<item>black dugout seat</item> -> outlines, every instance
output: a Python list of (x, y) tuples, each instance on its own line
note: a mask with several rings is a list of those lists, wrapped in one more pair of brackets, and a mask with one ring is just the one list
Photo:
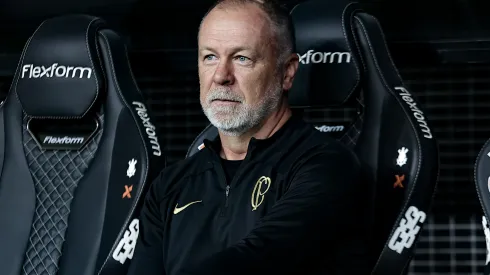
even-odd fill
[[(356, 4), (349, 4), (338, 1), (308, 1), (298, 5), (291, 11), (296, 37), (296, 49), (300, 58), (300, 66), (289, 96), (290, 105), (294, 108), (304, 110), (305, 115), (310, 109), (333, 108), (344, 108), (358, 104), (359, 115), (348, 125), (315, 125), (318, 130), (337, 137), (355, 150), (365, 167), (365, 181), (370, 188), (371, 205), (366, 205), (373, 213), (370, 221), (359, 223), (359, 231), (372, 230), (371, 262), (374, 274), (396, 275), (404, 273), (414, 253), (415, 242), (427, 216), (437, 181), (439, 160), (437, 144), (424, 113), (408, 87), (404, 85), (390, 56), (381, 27), (374, 17), (366, 13)], [(200, 150), (203, 139), (213, 139), (218, 131), (210, 125), (197, 137), (189, 149), (188, 157)]]
[(477, 192), (483, 211), (482, 222), (483, 230), (486, 242), (486, 256), (484, 264), (484, 273), (482, 274), (489, 275), (490, 273), (490, 138), (484, 145), (478, 154), (474, 169), (474, 176)]
[(35, 275), (39, 274), (62, 275), (126, 274), (138, 234), (138, 214), (150, 180), (155, 177), (165, 163), (163, 148), (155, 133), (155, 127), (133, 77), (128, 60), (125, 46), (120, 37), (98, 18), (81, 15), (71, 15), (45, 20), (30, 38), (23, 51), (8, 95), (0, 113), (4, 118), (2, 127), (6, 134), (0, 146), (5, 153), (0, 178), (0, 275)]

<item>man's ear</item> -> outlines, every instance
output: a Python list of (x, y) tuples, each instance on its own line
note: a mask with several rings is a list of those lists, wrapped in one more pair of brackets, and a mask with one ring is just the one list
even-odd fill
[(298, 68), (299, 64), (299, 58), (297, 54), (293, 52), (288, 58), (284, 65), (284, 73), (283, 86), (283, 90), (286, 91), (290, 90), (293, 84), (294, 78)]

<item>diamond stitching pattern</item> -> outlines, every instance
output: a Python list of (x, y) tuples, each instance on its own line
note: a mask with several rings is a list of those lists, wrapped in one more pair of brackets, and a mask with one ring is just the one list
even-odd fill
[(363, 122), (363, 115), (361, 115), (356, 121), (355, 123), (351, 125), (351, 126), (340, 139), (340, 141), (349, 147), (352, 148), (356, 146), (358, 138), (359, 138), (361, 130), (362, 130)]
[(55, 275), (58, 271), (58, 265), (62, 252), (62, 247), (65, 240), (65, 233), (67, 228), (71, 202), (75, 194), (76, 188), (93, 158), (96, 151), (102, 134), (103, 124), (103, 114), (99, 115), (100, 130), (81, 151), (41, 150), (35, 141), (27, 130), (27, 117), (24, 115), (23, 128), (23, 135), (24, 151), (35, 186), (36, 198), (36, 208), (23, 266), (23, 275)]
[[(362, 130), (363, 126), (364, 111), (362, 111), (355, 122), (351, 126), (344, 134), (339, 140), (349, 147), (353, 148), (356, 146), (358, 138), (359, 138), (361, 130)], [(357, 101), (360, 107), (364, 110), (364, 91), (361, 91), (357, 98)]]

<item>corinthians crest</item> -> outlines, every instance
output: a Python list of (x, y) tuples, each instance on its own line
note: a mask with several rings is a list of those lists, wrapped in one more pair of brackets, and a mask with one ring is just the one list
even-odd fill
[(263, 203), (265, 194), (267, 193), (270, 188), (271, 184), (271, 180), (269, 177), (263, 176), (259, 178), (254, 187), (251, 198), (252, 211), (254, 211)]

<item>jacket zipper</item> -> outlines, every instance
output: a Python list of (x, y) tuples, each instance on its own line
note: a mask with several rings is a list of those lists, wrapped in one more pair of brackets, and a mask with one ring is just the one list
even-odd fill
[[(230, 184), (228, 182), (224, 176), (223, 177), (225, 180), (226, 185), (225, 192), (225, 202), (224, 206), (221, 211), (221, 216), (225, 216), (226, 211), (229, 205), (229, 196), (231, 188), (231, 185), (239, 179), (241, 175), (241, 169), (238, 170), (236, 174), (233, 178)], [(224, 170), (222, 170), (222, 171), (224, 175)], [(243, 163), (242, 164), (243, 166)]]
[(221, 209), (220, 214), (221, 217), (225, 216), (226, 211), (228, 207), (229, 201), (230, 184), (228, 182), (224, 173), (224, 170), (222, 166), (220, 166), (219, 172), (222, 179), (226, 186), (225, 191), (225, 201), (224, 205)]
[(230, 183), (227, 181), (223, 167), (220, 163), (219, 168), (219, 173), (221, 174), (221, 178), (222, 178), (226, 185), (225, 192), (225, 202), (224, 207), (221, 208), (220, 215), (221, 217), (225, 217), (226, 211), (229, 205), (229, 197), (231, 186), (231, 184), (238, 180), (239, 176), (241, 175), (242, 171), (245, 166), (245, 162), (249, 162), (248, 161), (250, 157), (250, 153), (247, 153), (247, 154), (236, 174), (234, 176)]
[(225, 202), (224, 207), (222, 207), (220, 215), (221, 217), (225, 216), (226, 211), (228, 207), (229, 201), (229, 195), (230, 189), (230, 185), (227, 183), (225, 191)]
[(226, 186), (225, 197), (226, 197), (225, 204), (225, 210), (228, 206), (228, 201), (230, 189), (230, 185), (228, 185)]

